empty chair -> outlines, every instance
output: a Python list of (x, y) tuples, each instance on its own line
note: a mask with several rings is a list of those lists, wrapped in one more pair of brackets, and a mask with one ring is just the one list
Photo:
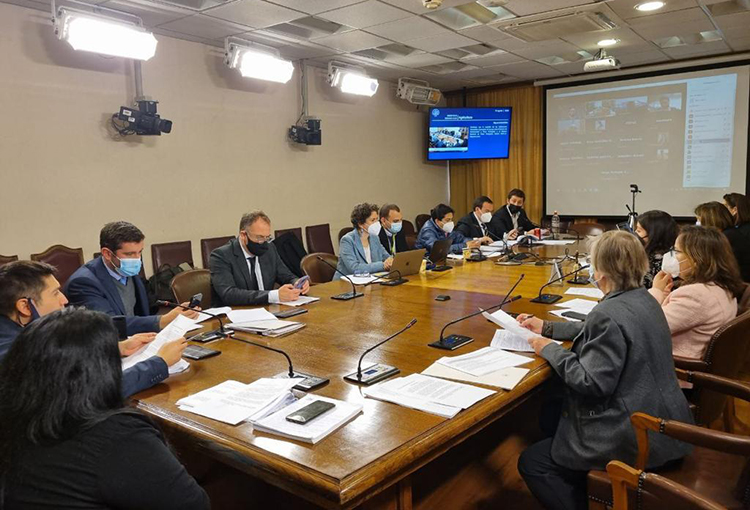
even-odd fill
[(183, 263), (187, 263), (194, 268), (191, 241), (177, 241), (179, 242), (160, 243), (151, 245), (152, 262), (154, 273), (158, 273), (165, 265), (169, 267), (176, 267)]
[(330, 225), (326, 223), (326, 224), (315, 225), (306, 227), (305, 232), (306, 235), (307, 249), (309, 253), (325, 253), (334, 254), (334, 249), (332, 243), (330, 232)]
[(0, 266), (4, 265), (8, 263), (13, 262), (18, 260), (18, 256), (17, 255), (9, 256), (0, 255)]
[[(307, 255), (302, 259), (301, 264), (302, 269), (305, 274), (310, 277), (310, 282), (312, 285), (331, 282), (335, 273), (334, 269), (338, 263), (338, 257), (332, 254), (319, 252)], [(328, 266), (317, 258), (319, 256), (330, 263), (333, 267)]]
[(200, 240), (201, 245), (202, 263), (204, 268), (209, 269), (209, 261), (211, 252), (230, 241), (234, 236), (220, 236), (222, 237), (206, 238)]
[(602, 234), (606, 231), (606, 227), (599, 223), (575, 223), (569, 227), (569, 230), (576, 232), (582, 237), (589, 236), (597, 236)]
[(83, 252), (82, 248), (71, 248), (61, 245), (54, 245), (41, 253), (35, 254), (31, 254), (30, 259), (34, 261), (38, 261), (48, 263), (56, 268), (56, 278), (63, 287), (68, 279), (84, 262)]
[(285, 234), (290, 232), (294, 234), (298, 238), (301, 243), (303, 243), (302, 228), (300, 227), (295, 227), (293, 228), (274, 230), (274, 238), (278, 239), (280, 237)]
[(430, 215), (428, 214), (419, 214), (415, 219), (416, 232), (422, 231), (421, 230), (423, 225), (430, 219)]
[(415, 230), (415, 226), (414, 225), (411, 221), (404, 219), (402, 219), (402, 231), (407, 237), (410, 236), (416, 236), (418, 232)]
[(182, 303), (190, 301), (191, 297), (198, 293), (202, 293), (202, 299), (199, 306), (203, 309), (211, 308), (211, 284), (210, 271), (207, 269), (195, 269), (177, 274), (173, 279), (170, 285), (177, 303)]
[(344, 235), (345, 235), (353, 230), (353, 227), (345, 227), (341, 229), (338, 234), (338, 238), (339, 244)]

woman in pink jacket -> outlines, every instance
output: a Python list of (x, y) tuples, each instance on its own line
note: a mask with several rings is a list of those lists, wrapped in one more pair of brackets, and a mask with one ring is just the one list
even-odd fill
[[(674, 355), (697, 359), (703, 359), (710, 338), (720, 327), (737, 315), (737, 301), (741, 296), (744, 288), (736, 260), (725, 236), (716, 229), (696, 226), (690, 226), (682, 229), (673, 249), (665, 254), (662, 263), (662, 270), (656, 276), (649, 292), (661, 304), (672, 334)], [(673, 290), (674, 279), (681, 278), (681, 284)]]

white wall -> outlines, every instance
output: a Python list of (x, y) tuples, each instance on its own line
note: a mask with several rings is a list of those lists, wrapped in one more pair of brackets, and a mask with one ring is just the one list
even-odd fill
[[(247, 80), (222, 64), (220, 49), (160, 36), (156, 57), (143, 64), (144, 92), (159, 101), (159, 114), (175, 122), (171, 135), (114, 139), (107, 120), (122, 105), (129, 105), (135, 95), (130, 61), (73, 51), (68, 44), (56, 39), (47, 13), (0, 3), (0, 254), (24, 257), (58, 243), (83, 248), (87, 261), (98, 248), (98, 232), (105, 222), (121, 219), (133, 222), (143, 230), (149, 243), (191, 239), (195, 262), (200, 264), (200, 238), (236, 234), (240, 214), (260, 207), (271, 216), (274, 229), (330, 222), (333, 239), (340, 228), (348, 225), (352, 206), (361, 201), (398, 203), (408, 220), (448, 198), (445, 166), (424, 163), (425, 112), (395, 98), (395, 84), (383, 82), (374, 98), (347, 97), (324, 83), (324, 70), (309, 68), (309, 112), (322, 118), (323, 146), (299, 148), (286, 141), (286, 131), (296, 120), (300, 111), (299, 73), (286, 86)], [(152, 268), (148, 246), (143, 256), (147, 270)]]

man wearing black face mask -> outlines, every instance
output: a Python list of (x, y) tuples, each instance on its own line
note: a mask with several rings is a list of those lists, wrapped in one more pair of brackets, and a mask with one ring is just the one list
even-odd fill
[(496, 236), (512, 240), (518, 237), (520, 229), (527, 231), (537, 227), (530, 221), (523, 208), (525, 200), (525, 193), (519, 189), (512, 189), (508, 194), (506, 206), (500, 208), (494, 214), (491, 220), (489, 228)]
[[(295, 288), (294, 284), (298, 278), (285, 266), (271, 241), (271, 226), (269, 217), (260, 210), (243, 215), (239, 224), (239, 236), (211, 253), (209, 262), (211, 274), (213, 306), (263, 305), (293, 301), (309, 291), (309, 283), (305, 282), (301, 289)], [(276, 283), (282, 285), (279, 289), (273, 290)]]

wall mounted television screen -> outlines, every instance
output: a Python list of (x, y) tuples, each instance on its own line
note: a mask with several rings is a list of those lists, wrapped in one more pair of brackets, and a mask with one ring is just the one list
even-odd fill
[(428, 143), (428, 160), (460, 160), (508, 158), (511, 120), (511, 107), (491, 107), (489, 108), (431, 108), (429, 114)]

